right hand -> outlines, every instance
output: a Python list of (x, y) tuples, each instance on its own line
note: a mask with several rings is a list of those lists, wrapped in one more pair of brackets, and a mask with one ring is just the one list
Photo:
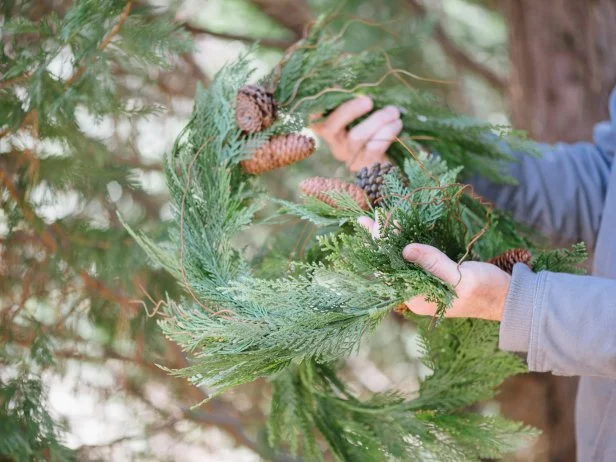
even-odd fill
[[(460, 264), (453, 261), (437, 248), (423, 244), (411, 243), (403, 249), (402, 256), (406, 261), (416, 264), (451, 286), (455, 288), (456, 295), (451, 306), (445, 313), (445, 317), (454, 317), (477, 318), (497, 321), (501, 321), (511, 280), (511, 276), (493, 264), (473, 261), (467, 261)], [(415, 313), (421, 315), (434, 316), (438, 310), (436, 304), (425, 300), (423, 296), (417, 296), (405, 302), (408, 308)], [(375, 240), (380, 238), (380, 231), (378, 221), (365, 216), (358, 219), (358, 223), (369, 231)]]
[(402, 123), (399, 109), (394, 106), (388, 106), (373, 113), (363, 121), (348, 131), (347, 126), (360, 117), (370, 112), (374, 106), (372, 100), (366, 96), (361, 96), (342, 104), (337, 108), (322, 122), (313, 125), (312, 130), (327, 142), (335, 158), (345, 163), (350, 170), (354, 172), (378, 162), (383, 162), (387, 159), (385, 153), (402, 129)]

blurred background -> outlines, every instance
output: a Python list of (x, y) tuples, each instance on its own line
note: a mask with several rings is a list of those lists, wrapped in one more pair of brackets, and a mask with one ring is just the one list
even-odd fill
[[(185, 355), (163, 337), (156, 324), (157, 301), (180, 293), (173, 279), (151, 266), (124, 230), (115, 212), (119, 212), (134, 227), (164, 238), (171, 215), (160, 161), (190, 116), (196, 85), (207, 86), (220, 67), (260, 41), (254, 60), (261, 76), (274, 66), (284, 50), (298, 40), (315, 16), (336, 7), (335, 28), (343, 28), (350, 18), (363, 19), (346, 30), (350, 51), (374, 46), (389, 49), (397, 66), (426, 77), (456, 80), (457, 84), (433, 88), (456, 111), (528, 131), (532, 138), (545, 142), (590, 140), (594, 123), (607, 118), (607, 96), (616, 82), (616, 0), (347, 0), (202, 0), (114, 3), (118, 13), (91, 28), (103, 27), (91, 68), (78, 62), (79, 47), (46, 45), (57, 31), (51, 26), (47, 36), (34, 26), (49, 17), (66, 18), (76, 2), (58, 0), (4, 1), (0, 9), (0, 28), (17, 17), (23, 18), (19, 34), (14, 24), (1, 32), (0, 106), (0, 460), (104, 460), (217, 461), (296, 460), (267, 448), (264, 423), (270, 391), (262, 379), (191, 410), (207, 393), (169, 375), (156, 364), (175, 369), (186, 365)], [(510, 457), (513, 461), (574, 461), (573, 410), (576, 380), (528, 373), (505, 383), (497, 401), (484, 405), (545, 430), (535, 446)], [(396, 388), (410, 393), (417, 388), (417, 378), (428, 372), (419, 363), (414, 329), (392, 316), (348, 363), (345, 373), (359, 393)], [(268, 188), (279, 197), (293, 198), (301, 176), (345, 174), (322, 145), (317, 154), (281, 175), (263, 176)], [(245, 239), (256, 251), (275, 251), (288, 260), (312, 231), (301, 223), (289, 231), (290, 241), (271, 245), (272, 227), (258, 227)], [(128, 64), (130, 53), (140, 54), (139, 43), (160, 40), (163, 51), (167, 32), (174, 45), (136, 67)], [(71, 101), (67, 134), (51, 133), (44, 121), (66, 100)], [(120, 111), (100, 103), (108, 99), (151, 110)], [(41, 74), (17, 63), (33, 49), (31, 62), (45, 62)], [(14, 108), (25, 91), (29, 96), (29, 112)], [(124, 21), (135, 13), (146, 19), (131, 29)], [(106, 75), (108, 87), (95, 89), (97, 73)], [(57, 139), (71, 138), (70, 149)], [(147, 36), (146, 25), (160, 27)], [(71, 100), (82, 93), (89, 101)], [(76, 31), (87, 36), (87, 27)]]

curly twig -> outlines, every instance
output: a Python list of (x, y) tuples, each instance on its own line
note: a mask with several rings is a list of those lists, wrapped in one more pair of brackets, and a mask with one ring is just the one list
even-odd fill
[[(132, 2), (133, 1), (129, 0), (126, 4), (121, 13), (117, 22), (98, 46), (99, 51), (104, 50), (111, 42), (113, 38), (117, 35), (121, 28), (124, 23), (128, 17), (132, 8)], [(83, 65), (78, 68), (78, 70), (66, 81), (66, 86), (69, 86), (76, 82), (83, 74), (86, 70), (87, 66)]]

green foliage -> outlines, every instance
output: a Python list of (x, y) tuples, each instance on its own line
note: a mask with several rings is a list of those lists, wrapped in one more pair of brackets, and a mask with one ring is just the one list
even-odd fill
[(57, 424), (41, 404), (46, 400), (42, 384), (39, 378), (22, 375), (7, 381), (0, 380), (0, 442), (0, 454), (9, 456), (16, 461), (63, 461), (72, 460), (71, 452), (60, 443)]
[[(326, 27), (331, 17), (322, 17), (308, 36), (289, 52), (282, 60), (282, 73), (277, 67), (263, 83), (276, 86), (275, 95), (284, 111), (288, 110), (295, 117), (301, 117), (306, 125), (311, 114), (318, 113), (327, 114), (342, 103), (362, 94), (371, 95), (377, 109), (391, 104), (402, 109), (404, 129), (401, 138), (419, 141), (428, 152), (438, 152), (451, 168), (463, 166), (465, 175), (477, 173), (499, 182), (513, 182), (502, 171), (502, 161), (511, 161), (509, 150), (522, 150), (532, 155), (536, 149), (525, 140), (525, 135), (508, 127), (492, 125), (469, 118), (456, 115), (432, 94), (426, 92), (416, 84), (430, 83), (447, 86), (453, 82), (433, 81), (392, 66), (392, 59), (387, 51), (371, 48), (355, 53), (345, 53), (341, 34), (333, 35), (329, 34)], [(408, 143), (393, 145), (389, 152), (390, 157), (401, 165), (408, 156)], [(393, 80), (397, 85), (389, 85)]]
[[(337, 377), (332, 365), (305, 362), (275, 377), (269, 428), (270, 444), (275, 445), (287, 440), (294, 454), (300, 446), (307, 460), (323, 460), (323, 451), (315, 439), (314, 429), (318, 429), (338, 460), (383, 460), (390, 457), (400, 460), (443, 460), (466, 461), (489, 457), (496, 457), (525, 445), (538, 433), (532, 429), (496, 416), (483, 416), (461, 411), (459, 407), (446, 408), (446, 404), (452, 404), (456, 390), (469, 388), (451, 376), (461, 374), (455, 366), (470, 351), (474, 356), (478, 342), (464, 336), (453, 348), (447, 344), (448, 351), (456, 361), (442, 364), (441, 375), (450, 377), (448, 381), (442, 378), (434, 382), (439, 384), (428, 395), (408, 401), (401, 395), (394, 393), (381, 393), (363, 401), (356, 398)], [(478, 375), (483, 372), (493, 375), (491, 362), (484, 360), (473, 368)], [(521, 371), (525, 368), (520, 361), (510, 355), (509, 365)], [(492, 390), (479, 384), (475, 396), (491, 395)], [(479, 349), (482, 354), (487, 352), (483, 343)], [(446, 381), (452, 388), (445, 386)]]
[(574, 245), (571, 249), (561, 249), (547, 250), (534, 257), (532, 262), (532, 266), (535, 271), (547, 270), (557, 272), (566, 272), (576, 274), (584, 274), (586, 271), (578, 266), (588, 258), (588, 254), (584, 243), (579, 243)]
[[(175, 292), (175, 282), (162, 271), (146, 267), (141, 250), (115, 218), (115, 205), (108, 199), (107, 186), (114, 181), (121, 190), (123, 203), (132, 202), (130, 223), (142, 225), (154, 214), (152, 234), (158, 236), (160, 205), (136, 183), (134, 167), (140, 167), (139, 154), (116, 139), (91, 134), (98, 122), (130, 125), (136, 118), (160, 110), (147, 91), (154, 71), (170, 68), (170, 57), (191, 50), (190, 37), (179, 29), (171, 14), (122, 0), (84, 0), (48, 4), (26, 1), (3, 2), (0, 33), (3, 45), (0, 53), (0, 212), (2, 275), (0, 283), (0, 459), (24, 461), (41, 460), (69, 460), (74, 456), (62, 445), (63, 427), (46, 409), (46, 391), (41, 375), (47, 372), (63, 376), (63, 364), (52, 360), (61, 348), (66, 352), (90, 342), (86, 351), (127, 351), (140, 336), (148, 355), (157, 355), (163, 340), (154, 323), (131, 303), (136, 296), (135, 279), (149, 285), (155, 278), (159, 287)], [(58, 217), (44, 213), (59, 210)]]
[(495, 388), (502, 382), (504, 376), (523, 372), (527, 369), (518, 357), (494, 348), (498, 341), (498, 324), (489, 321), (466, 319), (447, 319), (440, 323), (434, 336), (429, 330), (428, 323), (424, 320), (419, 321), (422, 334), (423, 347), (426, 353), (423, 358), (424, 363), (435, 372), (421, 383), (420, 397), (414, 402), (418, 409), (435, 409), (444, 412), (462, 409), (474, 403), (492, 397)]
[(73, 458), (70, 450), (62, 445), (58, 425), (42, 404), (46, 401), (45, 390), (36, 371), (53, 364), (53, 358), (48, 339), (40, 334), (34, 341), (28, 356), (18, 362), (14, 361), (15, 352), (13, 347), (5, 345), (0, 349), (0, 367), (2, 371), (0, 375), (0, 457), (10, 456), (14, 461), (67, 461)]
[[(169, 55), (189, 50), (189, 44), (186, 35), (180, 32), (166, 16), (153, 19), (151, 8), (144, 7), (130, 11), (123, 0), (79, 1), (62, 16), (48, 15), (35, 24), (18, 13), (8, 17), (3, 27), (2, 35), (19, 53), (1, 55), (0, 66), (7, 71), (4, 78), (18, 80), (20, 85), (9, 86), (0, 91), (0, 105), (9, 109), (3, 113), (1, 128), (15, 130), (24, 125), (28, 116), (35, 116), (39, 137), (61, 144), (65, 156), (73, 155), (71, 167), (76, 173), (71, 176), (75, 181), (82, 180), (84, 168), (76, 158), (101, 163), (108, 152), (104, 145), (79, 130), (78, 112), (85, 109), (91, 116), (141, 114), (150, 112), (157, 108), (142, 106), (137, 100), (131, 101), (121, 97), (117, 78), (114, 73), (129, 74), (146, 79), (149, 66), (167, 67)], [(27, 42), (23, 37), (33, 34), (40, 37), (39, 41)], [(57, 171), (50, 161), (48, 169), (51, 175)], [(55, 159), (58, 168), (66, 168), (59, 159)], [(114, 31), (116, 23), (121, 27)]]
[[(414, 133), (426, 133), (405, 117), (405, 139), (421, 153), (438, 146), (441, 159), (409, 150), (400, 161), (404, 178), (391, 173), (385, 180), (383, 213), (369, 212), (381, 225), (381, 239), (375, 240), (354, 220), (364, 213), (346, 194), (331, 194), (338, 207), (329, 207), (311, 199), (304, 206), (267, 198), (238, 165), (264, 138), (275, 132), (293, 131), (306, 122), (310, 111), (331, 109), (349, 97), (363, 84), (368, 65), (378, 62), (374, 54), (340, 55), (340, 37), (326, 37), (322, 23), (286, 57), (266, 82), (277, 85), (276, 94), (282, 106), (282, 117), (268, 132), (244, 139), (234, 123), (235, 92), (252, 76), (246, 56), (221, 70), (208, 90), (199, 89), (192, 118), (166, 161), (166, 174), (179, 228), (171, 234), (173, 247), (160, 247), (142, 233), (133, 233), (150, 257), (177, 277), (188, 293), (183, 301), (168, 300), (160, 325), (167, 336), (192, 355), (191, 366), (170, 372), (216, 394), (259, 377), (273, 377), (274, 389), (269, 435), (273, 445), (285, 442), (311, 460), (320, 460), (324, 451), (315, 429), (338, 460), (478, 460), (483, 457), (498, 457), (535, 434), (532, 430), (500, 418), (467, 413), (465, 407), (489, 397), (505, 378), (525, 369), (518, 357), (497, 350), (498, 325), (482, 321), (443, 321), (434, 329), (423, 328), (424, 362), (432, 371), (411, 400), (396, 394), (376, 395), (363, 401), (351, 393), (336, 375), (336, 363), (356, 351), (363, 337), (374, 330), (395, 305), (419, 294), (438, 304), (441, 316), (453, 301), (454, 289), (401, 257), (401, 250), (409, 241), (437, 245), (453, 259), (486, 259), (499, 251), (529, 243), (506, 216), (495, 213), (457, 181), (467, 170), (500, 178), (497, 161), (509, 158), (494, 139), (493, 126), (467, 123), (421, 99), (395, 99), (410, 114), (418, 114), (417, 101), (422, 101), (436, 139), (413, 139)], [(253, 223), (256, 211), (266, 202), (281, 204), (283, 209), (331, 231), (320, 236), (315, 257), (290, 264), (287, 273), (275, 279), (256, 277), (246, 252), (233, 246), (234, 239)], [(544, 258), (549, 268), (554, 261)]]

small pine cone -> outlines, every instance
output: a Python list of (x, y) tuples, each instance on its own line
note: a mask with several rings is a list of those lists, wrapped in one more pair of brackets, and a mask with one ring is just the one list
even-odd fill
[(520, 249), (512, 249), (505, 252), (488, 260), (487, 262), (493, 264), (509, 274), (512, 274), (514, 265), (517, 263), (523, 263), (529, 266), (532, 256), (528, 250), (519, 248)]
[(362, 168), (357, 175), (356, 184), (364, 190), (371, 204), (376, 207), (380, 206), (382, 201), (382, 193), (384, 178), (384, 176), (392, 172), (394, 168), (391, 163), (374, 163), (370, 168), (366, 167)]
[(410, 311), (409, 310), (408, 306), (404, 303), (402, 303), (398, 305), (392, 310), (395, 312), (402, 315), (408, 311)]
[(345, 182), (339, 179), (334, 178), (314, 177), (303, 180), (298, 187), (303, 194), (313, 197), (336, 208), (336, 203), (328, 193), (336, 191), (345, 192), (351, 196), (361, 209), (368, 210), (369, 206), (367, 198), (363, 190), (358, 186), (354, 184)]
[(261, 87), (253, 85), (246, 85), (239, 90), (236, 99), (236, 123), (241, 130), (247, 133), (254, 133), (262, 131), (272, 125), (276, 118), (277, 106), (272, 94)]
[(254, 153), (252, 158), (241, 162), (242, 169), (250, 174), (258, 174), (283, 167), (294, 163), (304, 159), (312, 154), (316, 148), (315, 139), (299, 134), (275, 135), (259, 147)]

